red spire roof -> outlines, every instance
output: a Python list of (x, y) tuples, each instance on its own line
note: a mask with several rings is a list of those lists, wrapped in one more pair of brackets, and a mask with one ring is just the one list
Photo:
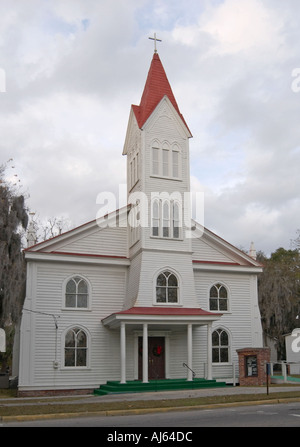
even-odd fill
[(150, 68), (142, 96), (141, 101), (139, 106), (133, 105), (132, 107), (140, 129), (143, 126), (163, 97), (166, 95), (169, 99), (185, 125), (189, 131), (189, 129), (180, 111), (174, 96), (163, 66), (157, 53), (154, 53)]

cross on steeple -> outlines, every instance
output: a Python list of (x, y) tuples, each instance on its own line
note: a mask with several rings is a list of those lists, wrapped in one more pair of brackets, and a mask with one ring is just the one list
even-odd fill
[(158, 39), (157, 40), (156, 33), (154, 33), (154, 39), (153, 37), (149, 37), (150, 40), (154, 40), (154, 53), (157, 53), (156, 43), (157, 41), (162, 42), (162, 40)]

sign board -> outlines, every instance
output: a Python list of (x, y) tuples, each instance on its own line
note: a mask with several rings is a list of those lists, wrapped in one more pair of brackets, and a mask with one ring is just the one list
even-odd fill
[(6, 334), (4, 330), (0, 328), (0, 352), (6, 352)]
[(247, 356), (245, 357), (246, 365), (246, 372), (245, 376), (247, 377), (256, 376), (258, 375), (257, 362), (257, 356), (255, 355), (250, 355), (252, 356)]

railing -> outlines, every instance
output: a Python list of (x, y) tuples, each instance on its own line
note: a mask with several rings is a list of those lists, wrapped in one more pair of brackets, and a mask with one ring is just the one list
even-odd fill
[[(236, 362), (232, 362), (232, 363), (225, 366), (227, 372), (223, 373), (218, 373), (218, 368), (219, 366), (223, 368), (222, 364), (213, 367), (213, 377), (214, 379), (223, 380), (230, 380), (230, 383), (232, 378), (232, 385), (235, 386), (239, 381), (239, 376), (238, 363)], [(202, 373), (204, 378), (208, 379), (208, 368), (207, 363), (203, 363)], [(201, 372), (200, 375), (201, 377)]]
[(183, 367), (185, 367), (191, 371), (193, 376), (193, 380), (195, 378), (196, 374), (186, 363), (183, 363)]
[[(276, 378), (276, 372), (274, 375), (274, 366), (275, 366), (279, 364), (279, 369), (278, 366), (277, 366), (277, 370), (281, 370), (281, 374), (284, 382), (288, 382), (288, 376), (290, 375), (294, 375), (299, 377), (300, 371), (300, 362), (296, 362), (278, 361), (272, 361), (268, 364), (270, 364), (270, 374), (275, 380)], [(295, 371), (291, 371), (292, 368), (297, 370)]]

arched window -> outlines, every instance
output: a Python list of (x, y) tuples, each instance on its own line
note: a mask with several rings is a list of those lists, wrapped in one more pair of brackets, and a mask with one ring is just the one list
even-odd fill
[(181, 237), (182, 217), (182, 211), (180, 201), (176, 200), (175, 201), (172, 197), (164, 198), (152, 198), (151, 203), (151, 235), (163, 238), (175, 239), (179, 239)]
[(65, 338), (65, 344), (64, 351), (65, 355), (64, 360), (64, 367), (87, 367), (87, 348), (88, 350), (87, 341), (87, 336), (83, 329), (78, 327), (74, 327), (67, 332)]
[(215, 330), (212, 334), (212, 362), (215, 363), (224, 363), (229, 362), (229, 335), (224, 329), (220, 328)]
[(66, 285), (65, 298), (65, 307), (70, 308), (88, 308), (88, 286), (87, 282), (82, 277), (77, 276), (72, 278), (68, 281)]
[(174, 274), (169, 271), (165, 271), (158, 275), (156, 282), (156, 303), (178, 303), (178, 282), (177, 278)]
[(210, 290), (209, 301), (209, 306), (211, 311), (227, 311), (228, 309), (228, 296), (227, 289), (222, 284), (218, 283), (218, 284), (213, 285)]
[(167, 141), (163, 142), (156, 140), (151, 143), (151, 175), (154, 176), (162, 177), (166, 179), (172, 179), (181, 180), (181, 152), (180, 148), (176, 143), (171, 146)]

